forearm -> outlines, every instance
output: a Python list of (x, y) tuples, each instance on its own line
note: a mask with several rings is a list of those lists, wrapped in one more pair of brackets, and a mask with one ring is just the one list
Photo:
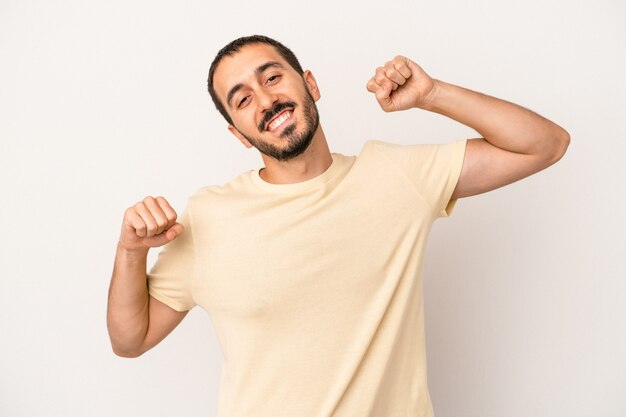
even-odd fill
[(149, 298), (146, 277), (147, 250), (143, 251), (129, 251), (123, 248), (118, 244), (108, 298), (107, 323), (112, 346), (115, 353), (122, 356), (136, 356), (145, 339), (149, 321)]
[(498, 147), (512, 152), (530, 155), (549, 155), (563, 151), (569, 141), (569, 135), (564, 129), (547, 119), (535, 113), (516, 104), (435, 79), (435, 86), (426, 104), (420, 108), (442, 114), (474, 129), (491, 144)]

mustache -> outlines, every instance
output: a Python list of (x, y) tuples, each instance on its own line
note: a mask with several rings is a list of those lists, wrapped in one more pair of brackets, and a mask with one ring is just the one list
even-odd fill
[(291, 101), (286, 102), (278, 103), (269, 111), (265, 114), (262, 120), (258, 126), (258, 129), (261, 133), (265, 131), (265, 127), (269, 121), (281, 112), (287, 109), (291, 108), (292, 109), (296, 107), (296, 103)]

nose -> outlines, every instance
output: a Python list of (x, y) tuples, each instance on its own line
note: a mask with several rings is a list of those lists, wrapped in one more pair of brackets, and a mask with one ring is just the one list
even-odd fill
[(278, 96), (270, 91), (265, 90), (261, 88), (256, 94), (256, 98), (259, 106), (259, 110), (263, 113), (273, 108), (274, 104), (278, 101)]

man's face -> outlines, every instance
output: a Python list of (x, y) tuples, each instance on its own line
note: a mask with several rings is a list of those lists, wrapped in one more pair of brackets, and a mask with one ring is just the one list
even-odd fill
[(248, 147), (255, 146), (261, 153), (281, 161), (288, 160), (304, 152), (311, 142), (319, 126), (319, 117), (315, 102), (320, 97), (315, 80), (310, 72), (301, 75), (289, 65), (271, 45), (263, 44), (252, 44), (244, 47), (233, 56), (224, 58), (217, 67), (214, 76), (215, 89), (233, 122), (228, 129)]

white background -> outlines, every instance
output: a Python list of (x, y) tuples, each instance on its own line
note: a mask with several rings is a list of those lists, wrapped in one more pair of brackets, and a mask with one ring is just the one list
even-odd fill
[(535, 0), (292, 2), (236, 1), (32, 1), (0, 0), (0, 281), (0, 416), (215, 416), (221, 355), (210, 319), (198, 308), (159, 346), (137, 359), (119, 359), (110, 350), (105, 321), (107, 291), (123, 210), (146, 195), (165, 195), (179, 212), (190, 193), (207, 184), (221, 184), (262, 163), (256, 149), (246, 150), (228, 131), (206, 92), (206, 74), (212, 57), (228, 40), (258, 32), (277, 38), (295, 51), (305, 68), (312, 70), (322, 91), (321, 118), (332, 151), (355, 155), (368, 138), (404, 143), (443, 143), (477, 135), (473, 130), (437, 114), (419, 111), (385, 114), (364, 87), (375, 68), (398, 53), (411, 57), (433, 77), (521, 104), (567, 128), (573, 141), (562, 161), (535, 176), (493, 192), (459, 201), (452, 217), (436, 222), (427, 251), (425, 286), (430, 389), (437, 417), (626, 416), (626, 314), (624, 193), (626, 137), (626, 4), (620, 0), (556, 1)]

